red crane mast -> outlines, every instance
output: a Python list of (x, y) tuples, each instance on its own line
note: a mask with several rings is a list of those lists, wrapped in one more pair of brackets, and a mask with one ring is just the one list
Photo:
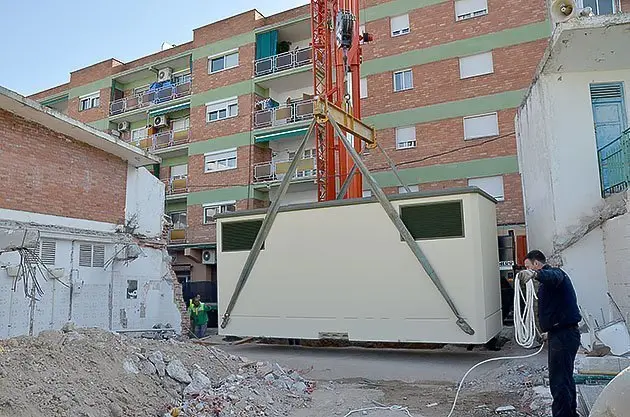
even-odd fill
[[(315, 96), (341, 108), (356, 118), (360, 120), (360, 76), (359, 69), (361, 57), (359, 26), (359, 0), (311, 0), (313, 63), (314, 91)], [(324, 125), (316, 125), (315, 130), (317, 165), (318, 201), (336, 200), (338, 191), (354, 165), (342, 144), (338, 143), (331, 125), (328, 123)], [(362, 194), (362, 177), (358, 173), (353, 176), (352, 181), (344, 198), (360, 198)], [(335, 33), (342, 20), (347, 24), (352, 21), (352, 44), (344, 44)], [(349, 140), (353, 140), (356, 151), (361, 151), (361, 139), (348, 135)]]

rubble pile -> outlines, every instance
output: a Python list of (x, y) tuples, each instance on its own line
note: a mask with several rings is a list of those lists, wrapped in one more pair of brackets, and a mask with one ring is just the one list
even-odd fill
[(203, 417), (285, 415), (295, 408), (308, 406), (314, 385), (295, 371), (282, 369), (279, 365), (262, 362), (253, 362), (241, 357), (230, 355), (216, 348), (170, 340), (136, 339), (105, 331), (67, 327), (62, 332), (46, 331), (35, 337), (20, 337), (0, 341), (0, 417), (16, 416), (69, 415), (81, 417), (172, 416), (184, 417), (193, 416)]

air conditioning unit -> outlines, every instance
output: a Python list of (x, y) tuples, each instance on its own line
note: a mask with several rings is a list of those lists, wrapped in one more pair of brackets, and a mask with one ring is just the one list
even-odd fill
[(205, 264), (216, 264), (216, 251), (212, 249), (207, 249), (209, 250), (203, 250), (202, 255), (202, 263)]
[(120, 132), (128, 131), (130, 127), (130, 123), (127, 121), (122, 121), (117, 124), (117, 130)]
[(168, 125), (168, 120), (166, 116), (165, 115), (161, 115), (159, 116), (155, 116), (153, 120), (153, 126), (156, 127), (164, 127)]
[(163, 68), (158, 71), (158, 75), (157, 80), (159, 82), (169, 81), (171, 80), (173, 71), (172, 68)]

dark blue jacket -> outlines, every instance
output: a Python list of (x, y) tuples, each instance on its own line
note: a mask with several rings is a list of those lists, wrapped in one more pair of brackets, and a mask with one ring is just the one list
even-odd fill
[(581, 316), (578, 307), (576, 293), (569, 277), (562, 269), (545, 265), (542, 269), (537, 271), (536, 279), (540, 282), (538, 293), (538, 308), (539, 322), (542, 332), (547, 332), (556, 329), (566, 328), (566, 327), (577, 324), (581, 321)]

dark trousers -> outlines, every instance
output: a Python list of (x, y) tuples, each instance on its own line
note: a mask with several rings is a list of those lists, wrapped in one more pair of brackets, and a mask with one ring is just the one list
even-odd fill
[(553, 330), (548, 332), (548, 360), (550, 388), (553, 399), (552, 410), (553, 417), (577, 417), (577, 406), (576, 387), (573, 375), (575, 357), (580, 344), (580, 333), (577, 326), (568, 328)]

